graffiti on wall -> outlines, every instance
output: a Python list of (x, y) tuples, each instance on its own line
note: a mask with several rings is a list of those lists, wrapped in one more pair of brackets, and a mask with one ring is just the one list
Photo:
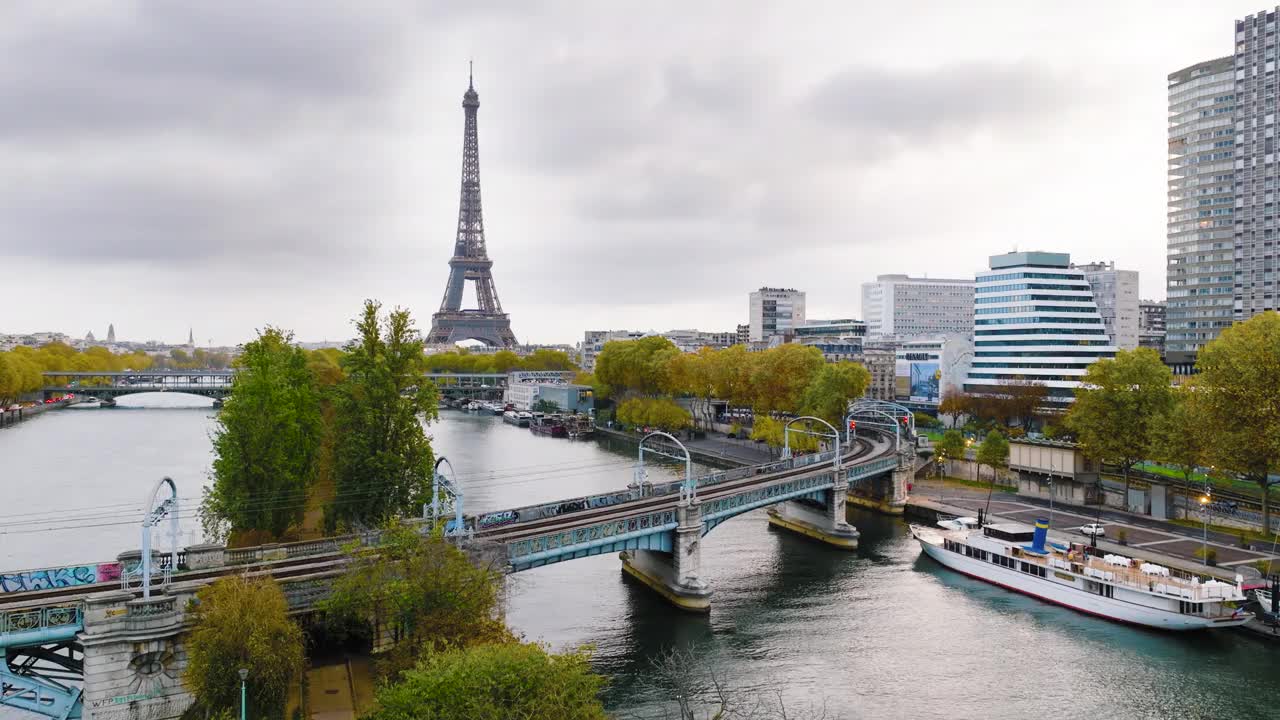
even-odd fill
[(0, 593), (9, 593), (89, 585), (119, 580), (121, 572), (120, 562), (112, 562), (45, 569), (6, 574), (0, 574)]

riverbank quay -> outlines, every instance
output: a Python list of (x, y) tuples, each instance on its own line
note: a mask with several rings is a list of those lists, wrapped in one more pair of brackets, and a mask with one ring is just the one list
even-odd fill
[(44, 403), (14, 410), (8, 410), (0, 411), (0, 429), (12, 427), (23, 421), (31, 419), (51, 410), (63, 408), (73, 402), (69, 400), (61, 400), (54, 403)]
[[(745, 440), (732, 439), (718, 433), (707, 433), (703, 439), (687, 439), (676, 435), (688, 450), (691, 457), (697, 462), (709, 465), (731, 468), (760, 464), (777, 459), (764, 444)], [(625, 431), (596, 425), (596, 433), (601, 435), (637, 443), (645, 436), (641, 433)]]

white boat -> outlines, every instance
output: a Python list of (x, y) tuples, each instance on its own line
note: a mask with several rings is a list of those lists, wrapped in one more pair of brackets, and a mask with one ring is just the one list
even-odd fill
[(509, 424), (519, 425), (519, 414), (513, 410), (509, 410), (504, 412), (502, 416), (504, 421)]
[(938, 520), (936, 524), (940, 527), (947, 530), (973, 530), (979, 528), (980, 522), (978, 518), (969, 516), (963, 516), (961, 517), (948, 517)]
[(528, 427), (533, 419), (532, 413), (525, 411), (518, 412), (517, 425), (520, 427)]
[(1258, 603), (1262, 613), (1268, 616), (1272, 614), (1271, 610), (1272, 606), (1272, 594), (1271, 589), (1261, 588), (1254, 589), (1255, 598)]
[(1104, 553), (1078, 542), (1068, 546), (1046, 545), (1048, 523), (1039, 520), (1034, 528), (1020, 523), (996, 523), (977, 528), (946, 529), (912, 525), (910, 530), (926, 554), (943, 565), (964, 574), (1030, 596), (1104, 618), (1158, 629), (1187, 630), (1238, 626), (1252, 618), (1243, 608), (1246, 600), (1239, 575), (1235, 585), (1212, 579), (1203, 582), (1187, 573), (1121, 555)]
[(101, 400), (95, 397), (83, 397), (78, 399), (74, 402), (67, 405), (67, 409), (96, 409), (102, 407), (102, 403)]

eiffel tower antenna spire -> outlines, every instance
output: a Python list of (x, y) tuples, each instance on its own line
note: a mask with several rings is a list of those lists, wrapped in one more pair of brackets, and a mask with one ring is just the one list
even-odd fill
[[(469, 85), (463, 97), (464, 121), (464, 137), (460, 205), (454, 251), (449, 263), (450, 271), (440, 309), (432, 317), (432, 327), (427, 339), (427, 343), (444, 344), (470, 339), (478, 340), (490, 346), (509, 347), (517, 345), (508, 317), (502, 310), (492, 275), (492, 261), (488, 258), (483, 223), (480, 186), (477, 120), (479, 97), (474, 87), (473, 76), (469, 69)], [(474, 283), (478, 309), (465, 310), (461, 307), (464, 285), (468, 280)]]

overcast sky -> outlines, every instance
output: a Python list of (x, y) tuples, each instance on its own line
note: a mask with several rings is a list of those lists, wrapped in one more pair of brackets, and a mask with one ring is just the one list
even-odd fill
[(456, 224), (467, 60), (474, 59), (486, 232), (498, 293), (521, 342), (576, 342), (588, 328), (729, 330), (747, 318), (747, 292), (765, 284), (807, 290), (809, 318), (861, 316), (859, 284), (882, 272), (971, 278), (992, 253), (1042, 248), (1140, 271), (1143, 297), (1164, 298), (1167, 73), (1232, 51), (1233, 21), (1266, 5), (1235, 0), (1208, 2), (688, 2), (390, 2), (165, 2), (8, 0), (0, 15), (0, 332), (48, 330), (103, 335), (113, 322), (121, 339), (181, 341), (193, 325), (198, 343), (236, 344), (267, 323), (293, 329), (302, 340), (344, 339), (364, 297), (411, 308), (424, 329), (442, 299)]

